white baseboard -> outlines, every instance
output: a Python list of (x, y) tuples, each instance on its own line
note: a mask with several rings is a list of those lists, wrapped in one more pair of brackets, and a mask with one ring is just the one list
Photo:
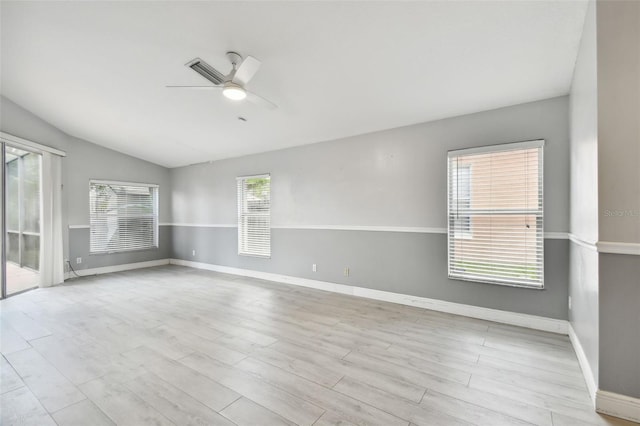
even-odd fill
[[(167, 265), (170, 263), (169, 259), (160, 259), (156, 260), (117, 265), (86, 269), (76, 270), (77, 275), (82, 276), (96, 275), (129, 270), (152, 267), (156, 266)], [(76, 277), (73, 272), (65, 272), (65, 280)]]
[(597, 387), (594, 375), (583, 348), (580, 341), (571, 324), (569, 322), (568, 330), (570, 339), (580, 365), (592, 402), (595, 408)]
[(186, 266), (218, 272), (250, 277), (344, 294), (384, 301), (449, 313), (502, 323), (568, 335), (568, 321), (499, 310), (414, 296), (328, 282), (277, 274), (197, 262), (175, 259), (170, 259), (171, 264)]
[(598, 390), (596, 394), (596, 411), (605, 414), (640, 423), (640, 399), (602, 390)]

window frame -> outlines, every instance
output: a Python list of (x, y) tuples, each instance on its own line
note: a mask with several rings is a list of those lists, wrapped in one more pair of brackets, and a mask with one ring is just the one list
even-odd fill
[[(473, 235), (471, 231), (471, 217), (469, 216), (467, 217), (468, 221), (464, 229), (460, 230), (457, 227), (454, 231), (455, 238), (460, 239), (472, 239)], [(468, 193), (468, 197), (465, 197), (470, 207), (472, 201), (471, 192), (472, 168), (472, 164), (468, 164), (463, 167), (469, 171), (467, 171)], [(456, 183), (456, 191), (457, 195), (460, 192), (457, 187), (459, 186), (459, 180)], [(460, 200), (460, 198), (457, 199)]]
[[(265, 173), (261, 174), (240, 176), (236, 177), (237, 205), (237, 252), (239, 256), (255, 257), (268, 259), (271, 258), (271, 173)], [(268, 228), (268, 254), (256, 253), (242, 250), (243, 226), (243, 219), (250, 216), (267, 216), (269, 225)], [(251, 179), (260, 179), (265, 178), (269, 180), (269, 199), (268, 212), (264, 214), (252, 213), (248, 213), (244, 211), (245, 189), (244, 181)]]
[[(159, 250), (159, 200), (160, 196), (159, 185), (150, 183), (134, 182), (94, 179), (89, 179), (89, 255), (99, 255), (121, 253), (146, 251)], [(153, 200), (152, 204), (153, 208), (152, 218), (154, 219), (153, 232), (153, 242), (150, 247), (130, 248), (120, 248), (113, 250), (104, 250), (96, 251), (92, 250), (92, 217), (91, 194), (93, 185), (102, 185), (125, 186), (144, 188), (149, 188), (153, 189)]]
[[(544, 225), (544, 153), (545, 139), (540, 139), (526, 141), (491, 145), (448, 151), (447, 160), (447, 270), (449, 279), (529, 289), (543, 290), (545, 286), (544, 252), (545, 248)], [(517, 282), (515, 278), (509, 277), (496, 278), (492, 279), (470, 274), (464, 275), (452, 273), (452, 254), (451, 250), (452, 236), (455, 240), (455, 229), (451, 231), (451, 179), (452, 175), (451, 168), (451, 159), (463, 156), (478, 154), (486, 154), (520, 150), (538, 149), (539, 203), (537, 213), (530, 213), (540, 218), (540, 228), (536, 231), (539, 233), (541, 252), (539, 260), (540, 285)], [(478, 213), (489, 215), (493, 212), (500, 212), (497, 214), (510, 214), (502, 212), (498, 209), (483, 209), (488, 213)], [(470, 173), (470, 187), (472, 188), (471, 171)], [(469, 229), (473, 234), (473, 224)], [(473, 199), (472, 190), (469, 198)], [(518, 213), (510, 213), (516, 217)], [(468, 239), (462, 236), (461, 240)]]

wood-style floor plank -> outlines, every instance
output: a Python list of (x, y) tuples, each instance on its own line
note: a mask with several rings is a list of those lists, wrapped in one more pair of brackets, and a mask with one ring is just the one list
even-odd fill
[(628, 425), (623, 421), (594, 413), (570, 340), (565, 336), (363, 298), (177, 266), (165, 266), (69, 280), (63, 285), (24, 293), (0, 302), (2, 314), (0, 325), (2, 424), (111, 424), (317, 425), (505, 425), (532, 424), (542, 426), (575, 425)]
[(4, 426), (56, 426), (55, 421), (51, 418), (38, 399), (31, 393), (27, 387), (22, 387), (6, 393), (0, 396), (0, 424)]
[(42, 404), (50, 413), (85, 399), (83, 393), (65, 377), (52, 365), (34, 349), (27, 349), (7, 355), (7, 359), (11, 365), (20, 376), (25, 383)]
[(24, 383), (20, 377), (4, 356), (0, 356), (0, 395), (14, 390), (24, 386)]
[(428, 426), (436, 424), (459, 425), (461, 426), (473, 424), (465, 421), (458, 415), (453, 415), (453, 412), (446, 413), (433, 408), (428, 404), (417, 404), (387, 393), (374, 387), (361, 383), (349, 378), (344, 378), (333, 388), (339, 392), (371, 405), (377, 407), (406, 421), (418, 425)]
[(88, 425), (95, 426), (114, 426), (115, 424), (109, 417), (92, 402), (87, 399), (60, 410), (52, 414), (53, 417), (58, 426), (84, 426)]
[(213, 410), (169, 383), (161, 379), (153, 373), (148, 373), (129, 382), (123, 383), (125, 387), (142, 399), (150, 406), (175, 423), (176, 425), (195, 426), (202, 425), (231, 426), (234, 424)]
[(227, 406), (241, 396), (230, 389), (189, 368), (182, 364), (165, 357), (146, 347), (141, 347), (124, 353), (124, 356), (141, 364), (144, 368), (153, 373), (214, 410), (218, 411)]
[(243, 397), (224, 409), (221, 414), (230, 419), (235, 424), (239, 426), (255, 426), (262, 425), (285, 426), (295, 426), (295, 424), (246, 398)]
[(102, 379), (96, 379), (83, 384), (80, 388), (96, 405), (118, 425), (157, 425), (155, 426), (175, 425), (171, 421), (130, 391), (122, 384), (115, 383)]
[(324, 409), (292, 394), (282, 390), (246, 372), (223, 364), (201, 354), (194, 354), (180, 360), (180, 362), (203, 374), (217, 381), (247, 398), (255, 402), (286, 419), (300, 425), (311, 425), (324, 413)]

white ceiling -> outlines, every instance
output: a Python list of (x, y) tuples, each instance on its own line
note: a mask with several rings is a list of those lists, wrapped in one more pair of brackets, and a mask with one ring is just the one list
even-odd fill
[[(562, 95), (568, 94), (586, 9), (586, 1), (434, 2), (14, 2), (1, 2), (1, 93), (71, 135), (165, 166), (172, 167), (322, 141)], [(183, 64), (198, 56), (225, 73), (230, 66), (224, 54), (228, 49), (258, 57), (264, 64), (248, 87), (280, 105), (275, 111), (226, 100), (218, 92), (166, 89), (167, 84), (207, 84), (202, 78)]]

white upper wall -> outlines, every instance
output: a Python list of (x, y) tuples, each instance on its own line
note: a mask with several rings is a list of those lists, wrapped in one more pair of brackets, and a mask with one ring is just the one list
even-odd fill
[(545, 231), (567, 232), (569, 228), (569, 160), (568, 97), (559, 97), (505, 108), (300, 147), (179, 168), (171, 169), (173, 221), (177, 223), (232, 225), (237, 223), (235, 177), (244, 175), (272, 173), (272, 226), (326, 225), (423, 227), (446, 228), (447, 150), (545, 138), (544, 175)]

